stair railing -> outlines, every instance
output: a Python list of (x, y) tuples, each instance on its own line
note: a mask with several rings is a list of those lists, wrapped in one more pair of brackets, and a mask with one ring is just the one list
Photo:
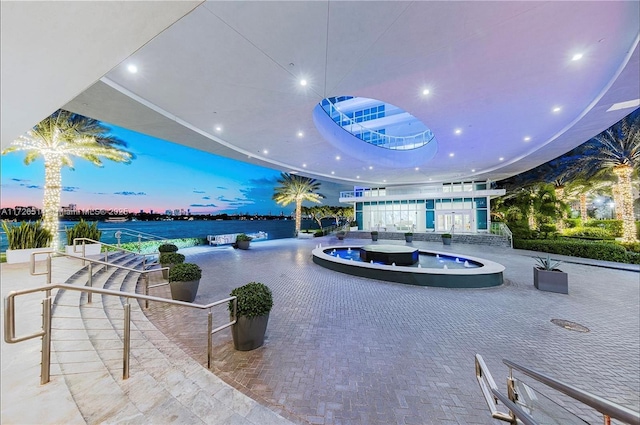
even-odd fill
[[(105, 243), (88, 238), (74, 238), (73, 243), (73, 252), (78, 254), (82, 254), (81, 256), (83, 260), (87, 260), (86, 255), (86, 244), (94, 244), (98, 243), (106, 247), (112, 248), (116, 251), (126, 252), (137, 255), (143, 256), (143, 269), (146, 269), (147, 263), (147, 257), (154, 257), (158, 254), (154, 253), (150, 253), (144, 254), (123, 248), (118, 245), (114, 245)], [(105, 262), (108, 262), (108, 253), (111, 251), (104, 251)], [(78, 247), (82, 247), (80, 251), (78, 251)]]
[[(514, 369), (549, 387), (561, 392), (578, 401), (594, 409), (603, 415), (605, 424), (610, 424), (613, 418), (631, 424), (640, 423), (640, 413), (565, 383), (542, 373), (503, 358), (503, 363), (509, 367), (509, 375), (507, 379), (507, 396), (499, 391), (481, 355), (476, 354), (475, 361), (476, 377), (486, 402), (493, 418), (514, 424), (522, 422), (526, 425), (537, 425), (538, 422), (517, 403), (519, 398), (513, 375)], [(498, 411), (497, 406), (498, 401), (502, 402), (509, 410), (508, 414)]]
[[(83, 265), (88, 262), (88, 280), (87, 285), (92, 288), (93, 276), (93, 268), (94, 264), (105, 266), (106, 271), (109, 266), (124, 270), (140, 274), (143, 278), (144, 286), (144, 294), (149, 296), (149, 289), (169, 284), (166, 282), (150, 286), (149, 283), (149, 274), (155, 272), (169, 270), (169, 267), (163, 267), (152, 269), (146, 269), (146, 256), (143, 260), (143, 269), (141, 270), (128, 267), (113, 263), (108, 262), (107, 254), (105, 252), (105, 261), (98, 260), (76, 255), (51, 250), (49, 251), (41, 251), (32, 253), (30, 261), (30, 274), (34, 276), (43, 275), (47, 276), (46, 284), (52, 284), (52, 256), (61, 256), (83, 260)], [(47, 268), (44, 271), (36, 272), (36, 256), (46, 255), (45, 263)], [(143, 255), (128, 250), (120, 250), (138, 255)], [(88, 296), (90, 303), (92, 295), (90, 292)], [(148, 300), (145, 304), (145, 308), (149, 308)], [(84, 238), (77, 238), (80, 239), (91, 240)], [(154, 255), (152, 254), (143, 254), (146, 255)]]
[[(233, 296), (211, 303), (204, 305), (166, 299), (152, 296), (119, 291), (66, 284), (53, 284), (11, 292), (4, 299), (4, 341), (11, 344), (42, 337), (40, 384), (47, 384), (50, 380), (51, 346), (52, 298), (50, 293), (52, 289), (61, 289), (65, 290), (100, 294), (104, 296), (113, 296), (125, 298), (124, 311), (123, 358), (123, 380), (129, 379), (129, 374), (131, 337), (130, 333), (131, 311), (130, 299), (135, 299), (155, 302), (197, 309), (208, 310), (207, 337), (207, 368), (211, 368), (212, 363), (213, 349), (212, 335), (236, 323), (237, 309), (237, 297)], [(38, 331), (28, 335), (16, 336), (15, 303), (16, 297), (37, 292), (45, 292), (45, 297), (42, 301), (42, 328)], [(233, 313), (229, 322), (214, 329), (212, 308), (233, 301)], [(91, 298), (88, 294), (88, 304)]]

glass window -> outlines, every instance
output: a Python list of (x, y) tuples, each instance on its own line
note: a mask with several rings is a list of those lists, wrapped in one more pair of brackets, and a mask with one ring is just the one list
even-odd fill
[(487, 210), (478, 210), (476, 211), (477, 221), (477, 228), (480, 230), (485, 230), (488, 228), (487, 219)]
[(486, 197), (482, 197), (478, 198), (474, 198), (475, 204), (476, 204), (476, 208), (480, 209), (481, 208), (487, 208), (487, 201)]
[[(429, 209), (435, 209), (435, 200), (431, 199), (427, 200), (426, 201), (426, 208)], [(423, 201), (422, 201), (420, 202), (425, 202)]]

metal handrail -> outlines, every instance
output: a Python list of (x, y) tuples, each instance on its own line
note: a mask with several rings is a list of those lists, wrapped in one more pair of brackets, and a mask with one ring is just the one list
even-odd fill
[(490, 232), (497, 235), (502, 236), (507, 236), (509, 239), (511, 246), (512, 249), (513, 247), (513, 235), (506, 223), (502, 222), (492, 222), (490, 228)]
[(632, 410), (620, 405), (560, 381), (547, 375), (505, 359), (502, 362), (510, 368), (510, 378), (514, 369), (546, 385), (571, 397), (591, 407), (601, 413), (607, 418), (611, 418), (623, 421), (627, 423), (640, 423), (640, 413)]
[[(232, 296), (206, 305), (196, 304), (151, 296), (119, 291), (66, 284), (51, 284), (34, 288), (12, 291), (5, 297), (4, 336), (5, 342), (10, 344), (25, 341), (42, 336), (41, 367), (41, 385), (50, 382), (50, 371), (52, 298), (49, 292), (53, 289), (60, 289), (127, 298), (124, 307), (124, 318), (123, 379), (128, 379), (129, 374), (130, 340), (130, 299), (136, 299), (174, 305), (199, 309), (209, 309), (208, 316), (208, 339), (207, 368), (211, 369), (213, 348), (212, 341), (212, 334), (231, 326), (236, 323), (237, 315), (237, 296)], [(42, 315), (42, 329), (30, 335), (16, 337), (15, 328), (15, 297), (36, 292), (45, 292), (46, 295), (42, 302), (43, 308)], [(233, 314), (230, 322), (213, 329), (213, 316), (211, 311), (213, 307), (233, 301)]]
[(123, 231), (127, 234), (133, 236), (145, 236), (146, 239), (150, 240), (154, 240), (161, 241), (168, 240), (168, 238), (163, 237), (149, 233), (145, 232), (132, 230), (124, 227), (118, 228), (103, 228), (102, 231)]
[[(149, 286), (149, 273), (171, 269), (168, 267), (163, 267), (152, 269), (146, 269), (146, 256), (143, 260), (143, 270), (136, 269), (105, 261), (88, 258), (83, 253), (82, 257), (52, 250), (40, 251), (31, 253), (30, 266), (30, 274), (34, 276), (43, 275), (47, 275), (47, 284), (52, 284), (52, 269), (51, 254), (83, 260), (83, 264), (88, 261), (88, 280), (87, 285), (91, 288), (93, 277), (93, 264), (104, 265), (107, 270), (109, 266), (127, 271), (142, 274), (144, 283), (144, 291), (145, 295), (149, 295), (149, 289), (169, 284), (167, 282), (151, 286)], [(46, 271), (42, 272), (36, 272), (36, 267), (35, 260), (38, 255), (47, 255), (46, 262)], [(129, 252), (138, 255), (153, 255), (151, 254), (139, 254), (129, 250), (121, 249), (123, 251)], [(89, 302), (91, 302), (91, 294), (88, 294)], [(145, 302), (145, 308), (149, 307), (148, 302)], [(107, 254), (105, 252), (105, 260), (108, 260)], [(91, 241), (91, 239), (83, 238), (77, 238), (82, 239)], [(84, 250), (84, 242), (83, 244), (83, 252)]]
[(497, 409), (497, 402), (498, 398), (492, 393), (498, 391), (496, 384), (483, 359), (480, 354), (476, 354), (475, 359), (475, 367), (476, 377), (487, 404), (491, 412), (491, 416), (496, 419), (509, 422), (514, 422), (515, 420), (514, 415), (502, 412)]
[(527, 413), (519, 406), (505, 395), (497, 390), (492, 388), (492, 392), (493, 396), (500, 400), (509, 410), (513, 413), (514, 417), (512, 421), (515, 424), (521, 422), (525, 425), (538, 425), (538, 423)]

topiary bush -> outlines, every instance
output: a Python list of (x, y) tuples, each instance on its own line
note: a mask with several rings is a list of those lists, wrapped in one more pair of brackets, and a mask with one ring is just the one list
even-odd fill
[(70, 228), (65, 227), (67, 241), (67, 245), (73, 245), (74, 239), (79, 238), (85, 238), (97, 241), (100, 241), (103, 232), (98, 229), (98, 221), (91, 223), (87, 222), (80, 218), (80, 221), (76, 224)]
[(169, 272), (169, 282), (187, 282), (201, 279), (202, 271), (198, 265), (193, 263), (183, 263), (174, 265)]
[(518, 239), (514, 241), (514, 248), (519, 249), (523, 249), (586, 258), (634, 264), (638, 264), (640, 260), (640, 255), (629, 251), (619, 244), (608, 242), (585, 241), (575, 240), (524, 240)]
[(178, 247), (174, 244), (168, 243), (164, 243), (158, 246), (158, 252), (163, 253), (167, 253), (176, 252), (178, 251)]
[[(257, 282), (251, 282), (243, 286), (233, 289), (229, 295), (237, 297), (237, 310), (236, 317), (245, 316), (248, 318), (263, 316), (267, 315), (273, 307), (273, 299), (271, 290), (264, 284)], [(233, 302), (229, 302), (229, 311), (233, 314)]]
[(159, 259), (160, 264), (175, 264), (175, 265), (179, 264), (184, 263), (186, 257), (182, 254), (174, 252), (164, 252), (160, 254)]

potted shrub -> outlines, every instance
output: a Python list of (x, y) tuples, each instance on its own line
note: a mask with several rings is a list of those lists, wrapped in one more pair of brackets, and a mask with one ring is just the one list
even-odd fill
[(202, 273), (201, 269), (197, 264), (189, 263), (180, 263), (173, 266), (169, 273), (169, 281), (172, 299), (182, 301), (193, 302), (197, 294), (197, 292)]
[(50, 250), (49, 246), (53, 237), (50, 232), (42, 227), (42, 223), (39, 220), (35, 222), (22, 222), (17, 226), (9, 226), (6, 221), (2, 221), (2, 227), (6, 235), (8, 242), (8, 248), (6, 252), (6, 259), (7, 263), (20, 263), (29, 262), (33, 252), (44, 251)]
[(359, 230), (357, 221), (351, 221), (350, 224), (350, 230), (355, 231)]
[(169, 267), (169, 270), (163, 270), (162, 272), (164, 280), (170, 277), (170, 271), (175, 265), (184, 263), (185, 259), (185, 255), (175, 252), (165, 252), (160, 254), (159, 258), (159, 262), (163, 268), (165, 267)]
[(562, 262), (562, 261), (551, 260), (549, 253), (546, 258), (538, 257), (536, 259), (537, 265), (533, 268), (534, 274), (534, 287), (539, 290), (559, 293), (568, 294), (568, 275), (557, 268)]
[(452, 237), (453, 236), (449, 233), (445, 233), (441, 235), (443, 244), (446, 245), (451, 245)]
[(169, 253), (176, 252), (178, 251), (178, 247), (174, 244), (165, 243), (158, 246), (158, 252), (161, 253)]
[(378, 239), (378, 235), (379, 235), (378, 231), (371, 231), (371, 235), (372, 241), (377, 241)]
[(339, 240), (344, 240), (345, 236), (346, 236), (346, 232), (343, 230), (341, 230), (337, 232), (336, 231), (336, 235)]
[(406, 232), (405, 234), (404, 232), (405, 240), (407, 243), (411, 243), (413, 240), (413, 236), (414, 236), (412, 232)]
[(236, 248), (245, 250), (249, 249), (250, 243), (252, 239), (253, 238), (243, 233), (237, 235), (236, 240)]
[[(250, 283), (232, 290), (230, 295), (237, 297), (236, 323), (232, 327), (232, 332), (234, 348), (240, 351), (249, 351), (264, 345), (264, 338), (268, 322), (269, 314), (273, 305), (273, 299), (271, 290), (264, 284), (257, 282), (250, 282)], [(230, 301), (229, 307), (232, 317), (234, 303)]]
[(98, 228), (98, 222), (89, 223), (81, 219), (79, 222), (70, 228), (65, 227), (67, 243), (65, 249), (67, 254), (81, 255), (83, 253), (82, 246), (84, 243), (84, 255), (98, 255), (101, 251), (101, 243), (92, 243), (88, 241), (78, 241), (77, 245), (74, 248), (74, 240), (77, 238), (85, 238), (97, 241), (99, 241), (103, 233)]

